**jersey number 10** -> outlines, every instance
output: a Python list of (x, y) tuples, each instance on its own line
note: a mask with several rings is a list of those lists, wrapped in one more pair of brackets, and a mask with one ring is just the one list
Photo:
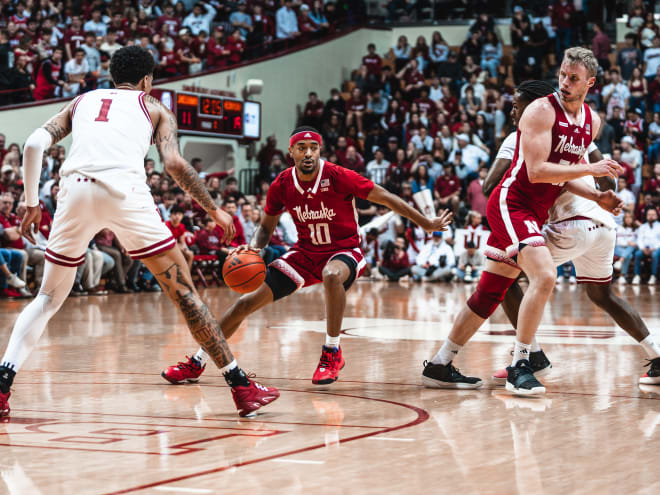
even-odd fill
[(311, 241), (315, 245), (323, 245), (330, 244), (331, 240), (329, 226), (327, 223), (319, 223), (317, 224), (309, 224)]

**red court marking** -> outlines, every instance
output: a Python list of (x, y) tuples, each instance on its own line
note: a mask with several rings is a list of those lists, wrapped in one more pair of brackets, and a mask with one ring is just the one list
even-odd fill
[[(326, 443), (322, 443), (286, 452), (242, 462), (232, 464), (155, 482), (150, 483), (114, 492), (109, 492), (104, 495), (117, 495), (139, 491), (180, 481), (225, 471), (232, 468), (236, 468), (285, 457), (326, 447)], [(375, 401), (394, 405), (406, 408), (413, 411), (417, 414), (417, 418), (405, 424), (382, 429), (382, 430), (363, 434), (338, 440), (337, 443), (345, 443), (385, 433), (415, 426), (428, 420), (429, 416), (428, 412), (418, 407), (389, 400), (335, 393), (329, 393), (327, 392), (323, 395), (329, 395)], [(289, 392), (310, 393), (320, 393), (315, 391), (307, 391), (287, 389), (281, 389)]]

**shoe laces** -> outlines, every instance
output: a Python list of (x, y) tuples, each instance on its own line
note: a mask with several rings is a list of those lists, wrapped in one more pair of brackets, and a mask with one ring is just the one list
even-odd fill
[(319, 366), (322, 367), (326, 368), (331, 367), (334, 360), (334, 354), (324, 348), (320, 359)]
[(178, 362), (177, 367), (181, 369), (186, 368), (191, 368), (193, 369), (201, 367), (201, 365), (196, 365), (196, 360), (188, 356), (186, 356), (187, 360), (186, 362)]

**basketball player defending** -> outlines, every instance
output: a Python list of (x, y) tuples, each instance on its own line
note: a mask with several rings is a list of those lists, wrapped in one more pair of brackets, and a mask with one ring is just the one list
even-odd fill
[[(428, 218), (401, 199), (353, 171), (320, 159), (322, 139), (318, 131), (311, 127), (299, 127), (290, 136), (289, 151), (296, 165), (280, 173), (268, 190), (264, 215), (249, 245), (237, 248), (236, 253), (249, 249), (258, 252), (267, 245), (283, 211), (288, 209), (295, 222), (299, 240), (293, 248), (269, 265), (265, 282), (257, 291), (241, 296), (221, 319), (220, 327), (228, 340), (247, 316), (270, 303), (293, 293), (300, 288), (320, 283), (324, 284), (327, 327), (327, 333), (320, 360), (311, 382), (325, 386), (337, 380), (339, 371), (345, 365), (340, 346), (340, 332), (346, 301), (346, 292), (363, 271), (366, 264), (360, 247), (355, 201), (355, 197), (363, 198), (375, 203), (384, 205), (428, 231), (445, 231), (451, 220), (451, 214), (445, 209), (439, 217)], [(165, 370), (161, 375), (172, 383), (197, 380), (203, 370), (206, 354), (200, 349), (196, 356)]]
[(27, 210), (21, 225), (22, 234), (32, 241), (41, 216), (38, 201), (38, 189), (43, 151), (73, 132), (72, 150), (62, 166), (58, 206), (48, 244), (43, 282), (38, 295), (21, 313), (16, 322), (0, 367), (0, 410), (3, 415), (9, 414), (8, 398), (14, 377), (36, 344), (51, 317), (56, 313), (68, 295), (73, 284), (77, 266), (82, 265), (89, 240), (102, 228), (111, 228), (134, 260), (139, 258), (156, 277), (159, 283), (183, 313), (193, 336), (210, 355), (232, 389), (233, 398), (241, 416), (246, 416), (279, 397), (279, 391), (251, 381), (237, 365), (217, 322), (195, 289), (185, 260), (169, 230), (159, 217), (146, 183), (143, 161), (153, 137), (165, 168), (183, 190), (189, 193), (225, 231), (228, 240), (234, 236), (233, 223), (229, 215), (216, 207), (196, 172), (179, 154), (176, 119), (161, 103), (147, 94), (151, 91), (155, 63), (151, 52), (136, 46), (119, 49), (110, 60), (110, 72), (117, 88), (92, 91), (76, 98), (29, 137), (26, 142), (23, 161)]
[(565, 52), (559, 75), (560, 92), (536, 100), (528, 106), (519, 123), (517, 143), (512, 166), (490, 196), (487, 207), (487, 217), (492, 230), (486, 247), (487, 263), (476, 290), (456, 319), (449, 337), (440, 350), (425, 367), (422, 376), (423, 383), (429, 387), (476, 388), (483, 384), (479, 378), (463, 376), (451, 363), (462, 347), (499, 305), (508, 289), (523, 269), (529, 279), (529, 287), (521, 302), (512, 364), (507, 369), (506, 389), (522, 395), (545, 394), (545, 388), (534, 376), (529, 360), (532, 341), (555, 283), (555, 269), (551, 254), (542, 235), (541, 228), (548, 216), (548, 211), (564, 188), (593, 200), (609, 211), (615, 210), (619, 203), (612, 191), (602, 193), (575, 179), (585, 176), (616, 176), (622, 169), (615, 161), (605, 160), (590, 164), (580, 163), (600, 125), (600, 120), (583, 102), (588, 90), (594, 83), (598, 65), (592, 51), (581, 48), (571, 48)]
[[(585, 285), (588, 297), (598, 306), (609, 314), (623, 329), (641, 345), (648, 357), (649, 369), (638, 381), (642, 384), (660, 384), (660, 348), (650, 334), (638, 311), (613, 293), (611, 283), (613, 254), (616, 242), (615, 224), (611, 215), (605, 212), (595, 203), (565, 191), (559, 197), (550, 210), (548, 222), (543, 229), (543, 234), (555, 265), (561, 265), (568, 261), (574, 261), (578, 282)], [(500, 181), (508, 169), (515, 153), (516, 132), (512, 132), (503, 142), (483, 186), (484, 194), (488, 196)], [(512, 120), (515, 126), (529, 103), (554, 91), (553, 87), (542, 81), (526, 81), (521, 84), (515, 94), (511, 114)], [(522, 295), (519, 283), (515, 282), (508, 290), (502, 303), (505, 312), (515, 329)], [(552, 367), (539, 344), (533, 339), (529, 357), (530, 365), (537, 377)], [(596, 181), (600, 190), (614, 189), (616, 183), (609, 177), (600, 177)], [(602, 160), (602, 155), (593, 142), (587, 150), (590, 163)], [(494, 381), (505, 383), (507, 375), (506, 368), (493, 374)], [(594, 180), (588, 176), (581, 179), (587, 182)]]

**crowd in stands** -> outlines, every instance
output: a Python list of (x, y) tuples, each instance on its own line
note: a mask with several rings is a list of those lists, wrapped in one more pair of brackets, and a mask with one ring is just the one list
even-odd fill
[(109, 60), (113, 53), (124, 45), (140, 45), (152, 52), (157, 63), (156, 79), (195, 74), (203, 71), (223, 68), (332, 33), (339, 26), (354, 22), (360, 13), (361, 2), (281, 0), (250, 1), (242, 0), (227, 2), (212, 1), (130, 0), (68, 2), (45, 0), (3, 0), (0, 4), (0, 105), (61, 97), (70, 97), (89, 90), (110, 87)]
[[(418, 207), (417, 194), (430, 196), (436, 210), (449, 208), (456, 217), (451, 231), (428, 234), (383, 208), (358, 198), (356, 204), (367, 266), (365, 277), (442, 283), (454, 279), (472, 282), (478, 278), (484, 262), (482, 251), (489, 230), (482, 184), (501, 142), (512, 130), (510, 116), (515, 85), (530, 77), (553, 79), (563, 48), (581, 43), (592, 48), (602, 61), (597, 80), (587, 99), (592, 109), (599, 112), (604, 123), (596, 142), (602, 153), (620, 162), (627, 172), (619, 178), (617, 193), (625, 203), (624, 213), (617, 220), (616, 270), (622, 283), (656, 282), (660, 257), (660, 223), (657, 216), (660, 199), (660, 29), (646, 21), (635, 28), (617, 50), (606, 49), (605, 32), (598, 28), (583, 33), (572, 24), (564, 31), (553, 12), (545, 18), (515, 7), (511, 27), (513, 46), (504, 48), (490, 15), (479, 15), (461, 47), (449, 47), (438, 30), (429, 41), (420, 35), (412, 46), (403, 35), (387, 53), (378, 54), (374, 45), (368, 45), (361, 63), (341, 88), (333, 89), (326, 101), (312, 91), (300, 114), (299, 124), (317, 127), (324, 138), (323, 158), (361, 173)], [(222, 230), (205, 216), (204, 211), (167, 176), (157, 171), (153, 160), (145, 160), (145, 173), (157, 206), (191, 265), (203, 259), (219, 267), (231, 248), (249, 241), (261, 216), (269, 183), (292, 162), (271, 135), (257, 153), (258, 173), (253, 190), (240, 191), (233, 170), (207, 174), (200, 158), (190, 162), (203, 177), (214, 200), (233, 216), (237, 234), (231, 245), (222, 244)], [(0, 287), (6, 297), (30, 296), (42, 273), (43, 251), (57, 203), (58, 170), (67, 153), (62, 146), (56, 145), (45, 152), (41, 188), (42, 224), (37, 245), (28, 245), (16, 230), (22, 210), (21, 147), (0, 135), (0, 195)], [(152, 277), (140, 262), (132, 262), (111, 231), (100, 231), (90, 245), (84, 263), (79, 269), (73, 293), (101, 294), (113, 291), (160, 290)], [(289, 213), (284, 213), (264, 256), (267, 263), (280, 256), (296, 242), (296, 231)]]
[[(504, 48), (492, 17), (483, 11), (470, 26), (468, 36), (459, 47), (450, 47), (438, 30), (428, 39), (420, 35), (413, 41), (402, 35), (387, 53), (377, 53), (374, 44), (368, 46), (360, 64), (341, 88), (333, 89), (325, 102), (313, 91), (302, 108), (299, 123), (314, 126), (322, 132), (327, 159), (365, 175), (414, 204), (413, 195), (428, 188), (437, 209), (450, 208), (455, 214), (454, 228), (464, 228), (468, 218), (478, 214), (485, 230), (488, 226), (482, 183), (503, 139), (512, 131), (510, 116), (515, 85), (527, 79), (544, 79), (556, 85), (556, 68), (566, 47), (582, 45), (592, 49), (601, 64), (596, 83), (587, 96), (588, 105), (603, 117), (604, 126), (596, 142), (603, 154), (621, 162), (627, 173), (619, 179), (618, 192), (633, 220), (617, 249), (617, 268), (621, 273), (620, 281), (637, 284), (644, 280), (655, 283), (660, 259), (660, 224), (655, 220), (660, 200), (660, 29), (652, 14), (635, 1), (631, 15), (631, 30), (622, 46), (613, 50), (611, 40), (597, 23), (587, 30), (572, 2), (534, 2), (534, 10), (527, 11), (519, 4), (513, 8), (510, 30), (512, 46)], [(379, 232), (380, 257), (374, 263), (380, 274), (389, 278), (440, 279), (459, 277), (466, 263), (447, 256), (448, 274), (436, 263), (429, 263), (434, 272), (422, 273), (428, 262), (425, 252), (431, 242), (435, 257), (453, 244), (451, 238), (415, 237), (414, 228), (402, 221), (397, 227)], [(370, 222), (378, 210), (363, 202), (357, 204), (362, 224)], [(279, 155), (269, 171), (267, 160), (261, 162), (261, 178), (266, 182), (282, 164)], [(472, 238), (463, 238), (463, 245), (453, 251), (463, 254)], [(564, 273), (573, 281), (569, 266), (557, 271), (561, 279)], [(623, 214), (614, 220), (622, 226)]]

